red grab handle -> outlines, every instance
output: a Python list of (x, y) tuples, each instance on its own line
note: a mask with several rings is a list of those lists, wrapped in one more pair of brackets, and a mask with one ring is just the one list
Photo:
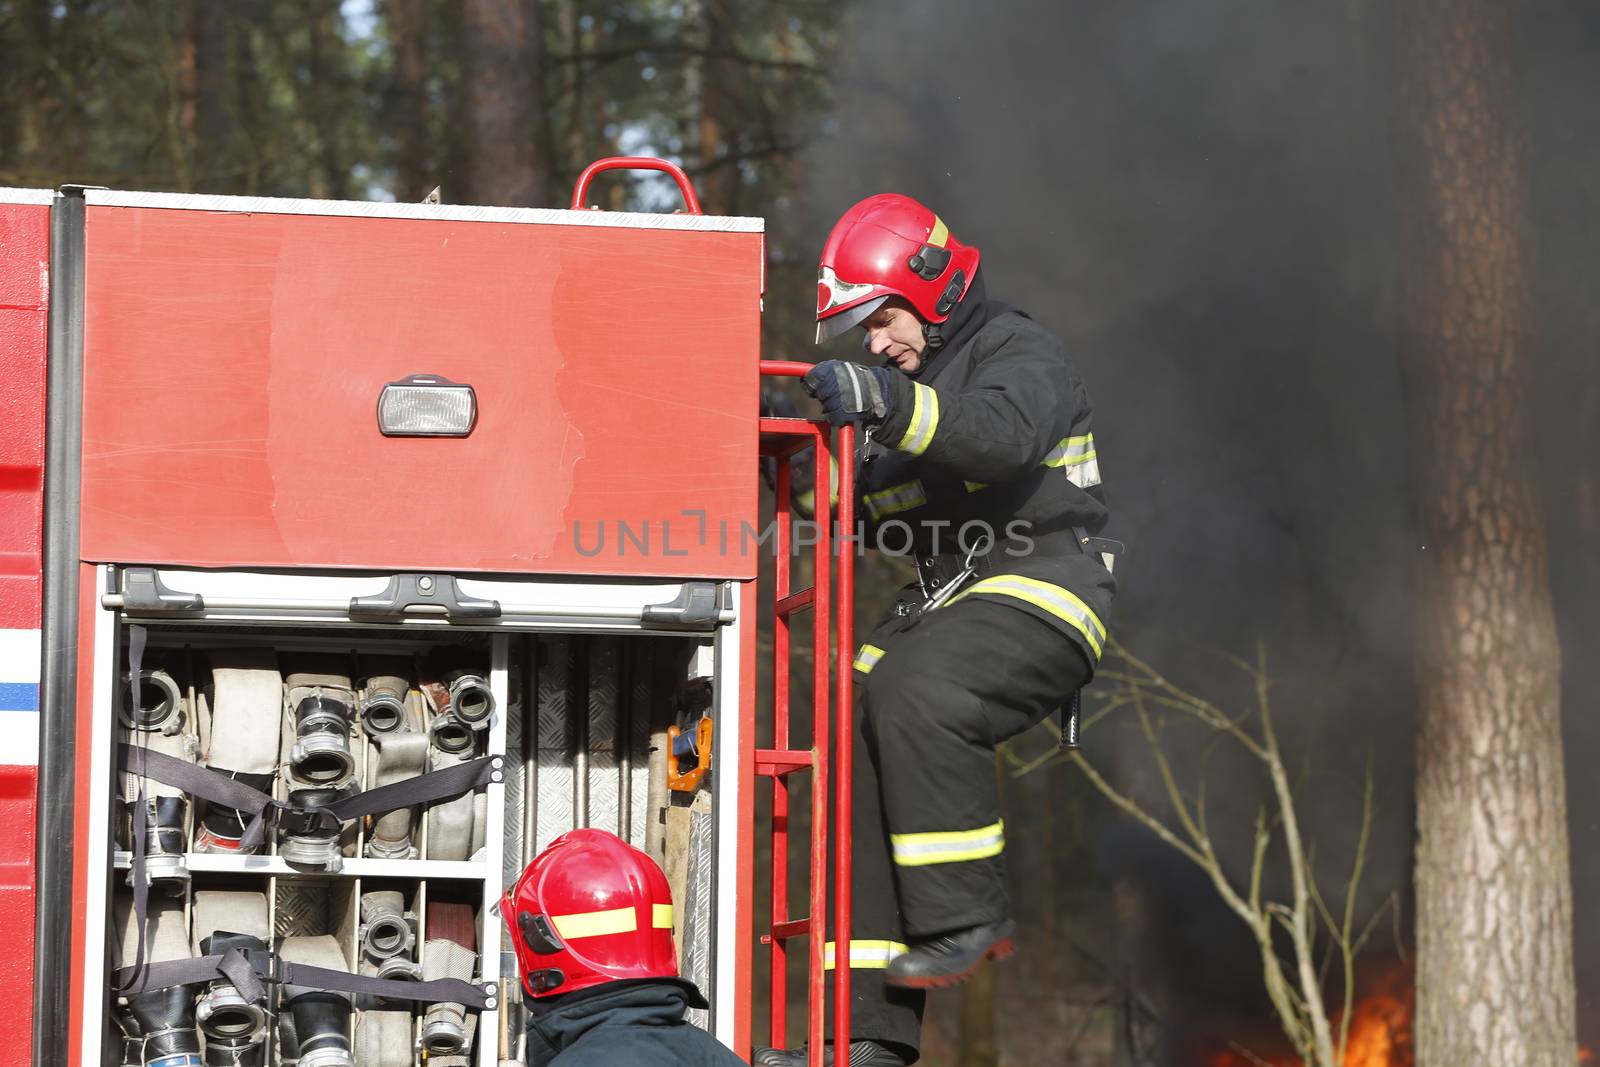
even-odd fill
[(593, 178), (602, 172), (614, 170), (648, 170), (666, 173), (673, 177), (685, 201), (687, 214), (702, 215), (703, 211), (686, 173), (677, 165), (667, 160), (654, 157), (636, 157), (624, 156), (603, 158), (588, 165), (580, 175), (575, 185), (571, 205), (572, 210), (583, 210), (589, 186)]

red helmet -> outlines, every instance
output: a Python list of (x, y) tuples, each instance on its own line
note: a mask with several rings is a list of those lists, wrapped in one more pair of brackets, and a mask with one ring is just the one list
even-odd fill
[(559, 836), (531, 862), (502, 900), (502, 915), (510, 929), (524, 988), (534, 998), (564, 994), (623, 979), (674, 979), (679, 975), (674, 947), (672, 899), (665, 874), (649, 856), (607, 831), (581, 828)]
[(887, 193), (870, 197), (849, 208), (832, 229), (821, 256), (818, 281), (817, 338), (818, 344), (862, 322), (891, 295), (904, 298), (927, 324), (943, 323), (972, 283), (981, 255), (978, 248), (961, 244), (932, 210), (907, 196)]

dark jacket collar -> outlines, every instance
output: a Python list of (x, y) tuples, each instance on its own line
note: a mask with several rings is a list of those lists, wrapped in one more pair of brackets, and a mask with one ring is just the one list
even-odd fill
[(529, 1026), (528, 1062), (531, 1067), (547, 1064), (561, 1052), (595, 1028), (603, 1026), (668, 1026), (685, 1025), (684, 1018), (689, 1006), (704, 1005), (704, 999), (687, 983), (669, 978), (619, 981), (543, 1001), (530, 1001), (532, 1016)]
[(926, 327), (929, 344), (924, 356), (923, 365), (916, 376), (926, 378), (948, 353), (958, 351), (997, 316), (1018, 310), (1007, 303), (988, 299), (984, 277), (980, 267), (965, 294), (944, 323)]

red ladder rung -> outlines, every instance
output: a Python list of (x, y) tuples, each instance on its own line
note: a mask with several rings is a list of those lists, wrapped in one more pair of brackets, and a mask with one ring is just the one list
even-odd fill
[(758, 776), (778, 778), (802, 770), (809, 770), (813, 764), (813, 753), (809, 750), (757, 749), (755, 755), (755, 769)]
[(815, 600), (815, 587), (809, 587), (777, 601), (774, 609), (776, 614), (781, 617), (787, 617), (812, 606)]
[(775, 940), (786, 940), (809, 935), (811, 924), (809, 917), (774, 924), (771, 934), (762, 935), (761, 942), (768, 945)]

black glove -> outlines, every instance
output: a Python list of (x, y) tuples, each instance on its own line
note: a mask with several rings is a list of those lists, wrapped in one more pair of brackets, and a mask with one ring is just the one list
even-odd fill
[(806, 389), (822, 403), (825, 417), (834, 427), (856, 422), (874, 426), (888, 416), (892, 406), (890, 370), (880, 367), (865, 367), (855, 363), (841, 360), (826, 360), (817, 365), (802, 378)]

